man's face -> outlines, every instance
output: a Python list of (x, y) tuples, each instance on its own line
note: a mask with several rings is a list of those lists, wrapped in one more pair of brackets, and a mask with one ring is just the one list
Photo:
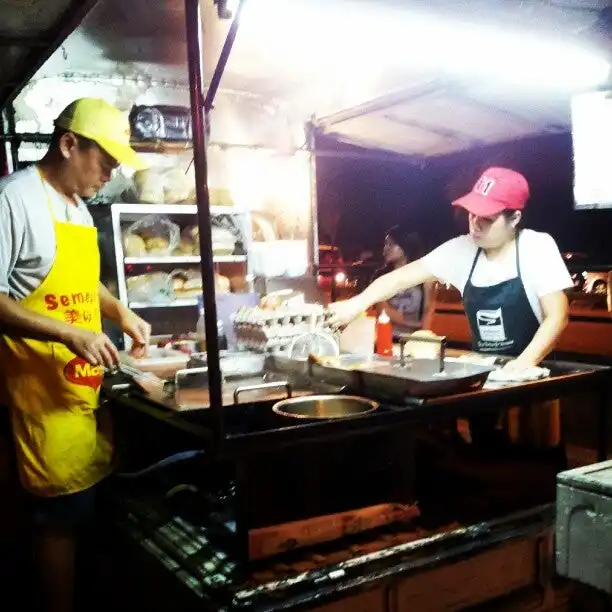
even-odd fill
[(502, 213), (488, 217), (479, 217), (469, 212), (469, 231), (472, 238), (478, 247), (485, 249), (495, 249), (501, 247), (513, 238), (516, 226), (520, 218), (520, 212), (516, 212), (514, 217), (508, 218)]
[(95, 143), (91, 141), (84, 141), (79, 136), (69, 133), (62, 137), (61, 147), (63, 155), (68, 164), (69, 176), (75, 193), (84, 198), (89, 198), (95, 195), (112, 177), (112, 173), (119, 165), (116, 160)]

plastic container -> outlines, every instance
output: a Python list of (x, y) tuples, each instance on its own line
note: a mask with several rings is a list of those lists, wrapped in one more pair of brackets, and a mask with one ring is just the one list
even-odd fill
[(179, 370), (186, 368), (190, 358), (189, 355), (177, 350), (164, 348), (160, 348), (155, 346), (149, 346), (146, 357), (142, 359), (136, 359), (127, 353), (120, 353), (121, 362), (126, 365), (137, 369), (143, 372), (150, 372), (162, 378), (170, 378)]
[[(204, 313), (203, 300), (202, 295), (197, 298), (198, 302), (198, 307), (199, 315), (196, 327), (196, 333), (197, 339), (200, 344), (201, 353), (206, 351), (206, 338), (205, 317)], [(224, 327), (222, 322), (219, 318), (217, 321), (217, 331), (219, 342), (219, 350), (227, 350), (228, 346), (227, 338), (225, 334)]]

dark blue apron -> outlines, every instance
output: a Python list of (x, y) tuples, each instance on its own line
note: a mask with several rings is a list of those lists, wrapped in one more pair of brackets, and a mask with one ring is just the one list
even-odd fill
[(516, 357), (520, 355), (533, 338), (540, 325), (527, 296), (520, 272), (519, 243), (520, 233), (516, 238), (516, 259), (517, 277), (493, 285), (484, 287), (474, 286), (471, 280), (482, 249), (477, 250), (463, 293), (463, 304), (471, 329), (473, 350), (484, 353), (491, 353)]
[[(517, 277), (494, 285), (482, 287), (474, 286), (471, 280), (482, 249), (477, 250), (463, 293), (463, 304), (471, 329), (473, 350), (483, 353), (491, 353), (515, 357), (520, 355), (533, 338), (540, 325), (527, 296), (520, 272), (519, 233), (516, 238), (516, 261)], [(498, 413), (484, 413), (470, 418), (470, 427), (473, 443), (479, 446), (495, 447), (498, 442), (495, 433)]]

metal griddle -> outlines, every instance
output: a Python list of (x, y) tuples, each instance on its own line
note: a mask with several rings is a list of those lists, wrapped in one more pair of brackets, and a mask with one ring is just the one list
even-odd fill
[(312, 364), (310, 373), (313, 379), (342, 387), (347, 391), (375, 399), (402, 402), (408, 397), (436, 397), (481, 389), (494, 366), (477, 364), (449, 359), (443, 360), (442, 367), (439, 359), (413, 359), (400, 361), (396, 359), (375, 357), (367, 358), (351, 355), (344, 355), (337, 358), (328, 358), (322, 363)]

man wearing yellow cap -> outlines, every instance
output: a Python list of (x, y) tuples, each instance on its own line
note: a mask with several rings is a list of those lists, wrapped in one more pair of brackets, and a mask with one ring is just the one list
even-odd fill
[(139, 170), (144, 165), (130, 146), (129, 121), (117, 108), (100, 99), (84, 98), (71, 103), (57, 118), (49, 150), (39, 164), (0, 179), (0, 330), (0, 365), (5, 380), (6, 402), (10, 409), (20, 479), (31, 501), (37, 530), (38, 552), (49, 610), (70, 611), (72, 602), (76, 532), (91, 515), (96, 487), (111, 471), (112, 440), (97, 419), (98, 400), (104, 369), (118, 363), (118, 351), (102, 331), (101, 316), (115, 321), (133, 340), (135, 348), (143, 349), (149, 342), (150, 326), (114, 298), (100, 282), (100, 262), (96, 228), (81, 198), (93, 196), (111, 178), (112, 170), (123, 163)]

